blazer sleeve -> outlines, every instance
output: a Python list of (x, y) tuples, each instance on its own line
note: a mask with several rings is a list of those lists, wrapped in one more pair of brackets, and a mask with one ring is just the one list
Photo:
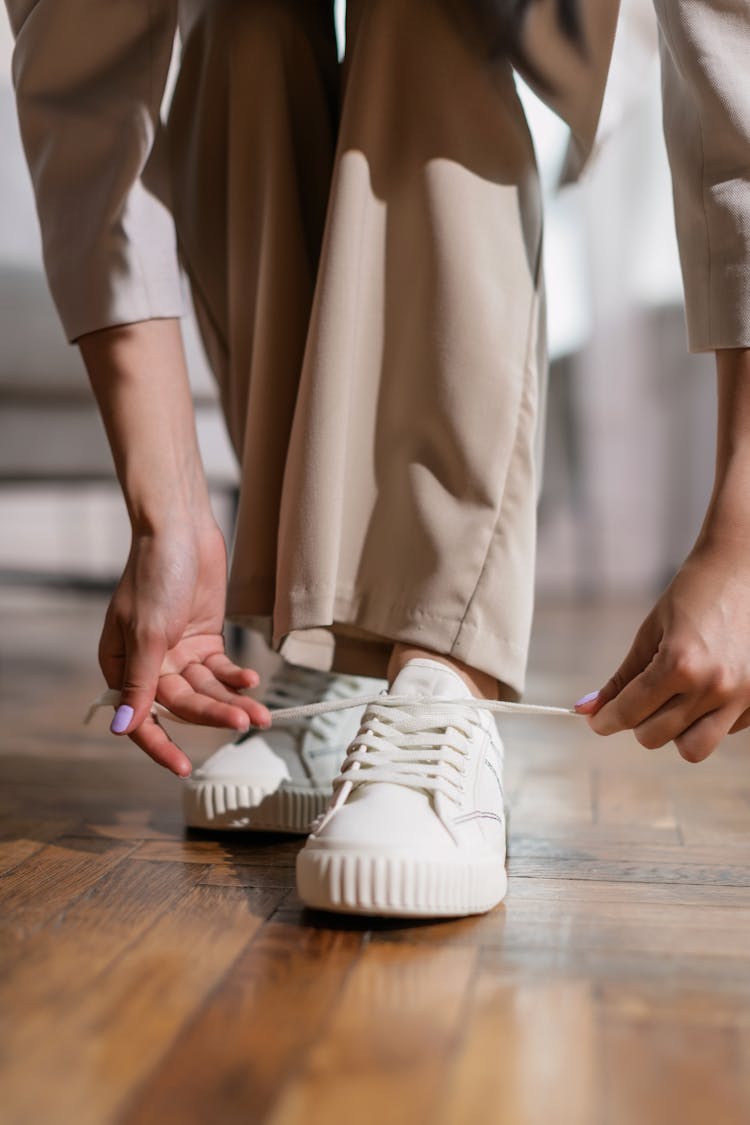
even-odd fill
[(665, 134), (672, 174), (676, 223), (685, 292), (690, 351), (750, 347), (750, 5), (747, 0), (655, 0), (660, 27)]
[[(176, 0), (6, 0), (15, 42), (12, 71), (21, 136), (33, 184), (41, 230), (45, 272), (67, 339), (72, 342), (81, 334), (112, 325), (160, 317), (181, 316), (185, 310), (173, 220), (167, 203), (144, 185), (142, 174), (154, 151), (161, 123), (159, 114), (174, 43), (177, 13)], [(149, 184), (159, 183), (159, 175), (149, 167)]]

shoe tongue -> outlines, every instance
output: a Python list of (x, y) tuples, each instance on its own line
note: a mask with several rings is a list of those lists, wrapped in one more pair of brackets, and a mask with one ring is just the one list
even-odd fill
[(471, 691), (459, 674), (443, 663), (425, 658), (416, 658), (409, 661), (398, 674), (390, 687), (389, 694), (396, 695), (417, 695), (444, 699), (451, 698), (473, 698)]

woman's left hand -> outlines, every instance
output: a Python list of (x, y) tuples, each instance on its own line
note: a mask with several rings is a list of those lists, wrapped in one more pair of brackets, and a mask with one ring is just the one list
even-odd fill
[(726, 735), (750, 726), (750, 543), (731, 534), (701, 539), (640, 628), (624, 661), (595, 698), (575, 706), (579, 713), (587, 716), (592, 729), (603, 736), (632, 728), (638, 743), (652, 750), (674, 741), (683, 759), (696, 763), (708, 757)]

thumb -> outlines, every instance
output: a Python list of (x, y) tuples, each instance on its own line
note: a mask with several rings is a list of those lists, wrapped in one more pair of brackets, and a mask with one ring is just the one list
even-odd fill
[(156, 694), (159, 676), (167, 648), (166, 639), (157, 635), (135, 638), (132, 634), (126, 642), (126, 652), (119, 704), (109, 729), (113, 734), (128, 734), (137, 728), (150, 713)]

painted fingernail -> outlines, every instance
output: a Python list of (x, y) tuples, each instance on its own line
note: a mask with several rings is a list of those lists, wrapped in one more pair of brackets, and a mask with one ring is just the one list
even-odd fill
[(133, 718), (134, 710), (130, 705), (120, 705), (116, 711), (110, 726), (110, 731), (115, 734), (120, 734), (124, 732)]
[(574, 708), (578, 708), (586, 705), (597, 699), (600, 691), (596, 690), (585, 695), (574, 704)]

